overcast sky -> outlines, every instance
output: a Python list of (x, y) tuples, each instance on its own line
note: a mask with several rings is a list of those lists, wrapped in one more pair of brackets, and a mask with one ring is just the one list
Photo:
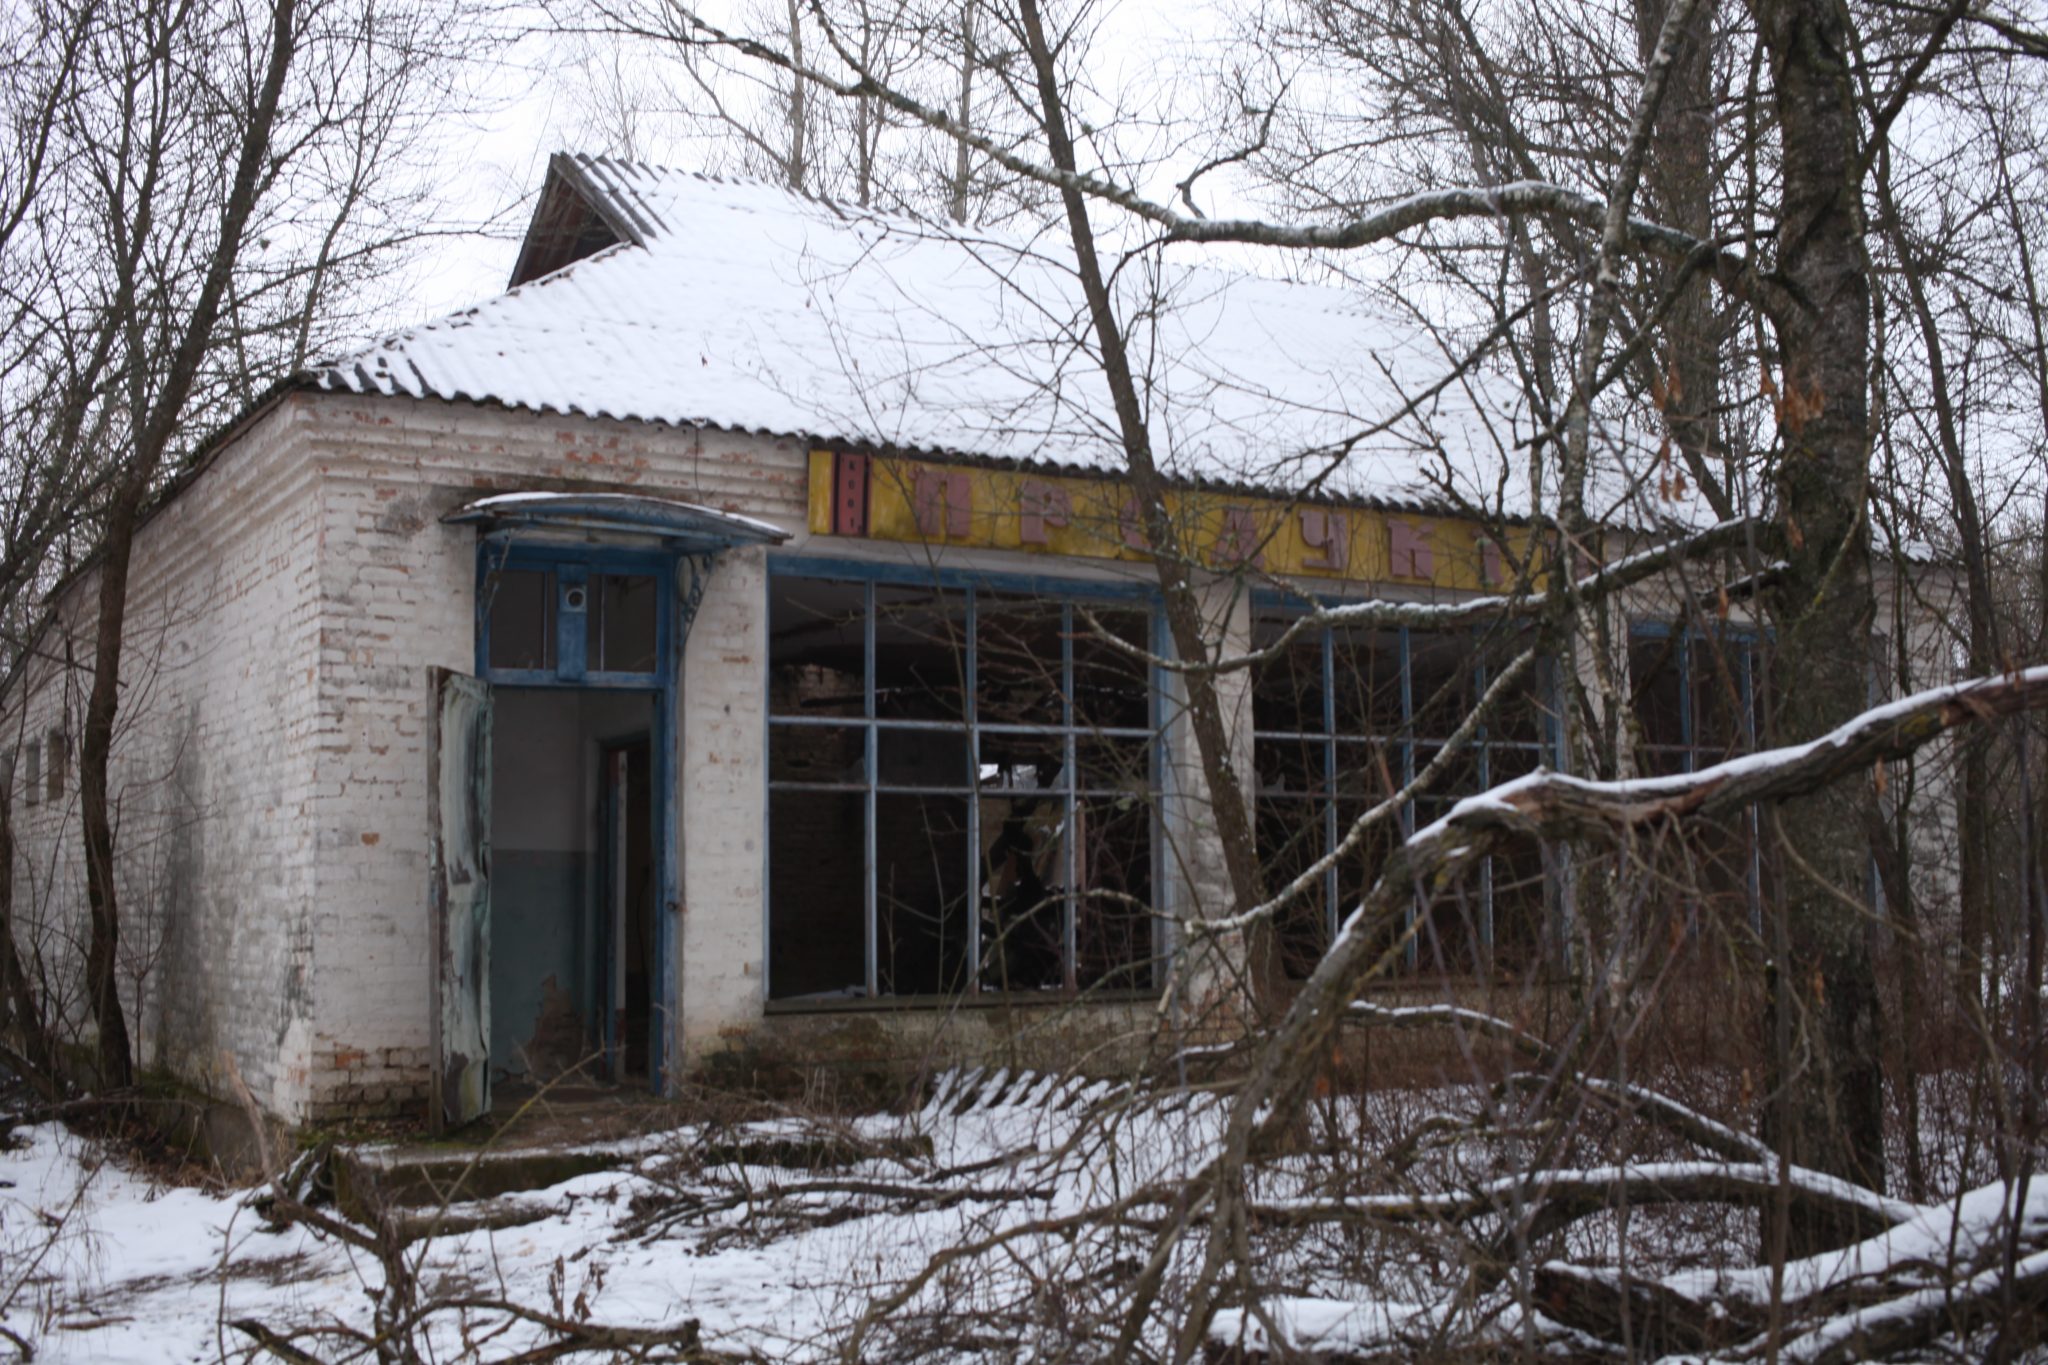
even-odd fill
[[(590, 52), (590, 42), (545, 33), (546, 16), (536, 10), (514, 15), (511, 21), (530, 31), (479, 72), (476, 108), (458, 121), (444, 151), (447, 168), (438, 188), (442, 224), (471, 229), (434, 244), (418, 262), (390, 324), (396, 328), (426, 321), (493, 296), (503, 288), (552, 151), (608, 152), (576, 92), (583, 78), (576, 65), (579, 54)], [(1106, 8), (1090, 66), (1099, 84), (1175, 117), (1182, 138), (1201, 132), (1200, 84), (1188, 73), (1215, 59), (1223, 40), (1225, 11), (1211, 0), (1120, 0)], [(680, 135), (676, 122), (652, 108), (642, 126), (642, 156), (687, 169), (699, 169), (717, 153)], [(626, 50), (625, 60), (655, 85), (670, 56), (645, 46)], [(1211, 209), (1243, 210), (1223, 177), (1209, 181)], [(1159, 197), (1171, 195), (1176, 160), (1168, 159), (1150, 188)], [(701, 6), (719, 22), (740, 23), (731, 0)]]

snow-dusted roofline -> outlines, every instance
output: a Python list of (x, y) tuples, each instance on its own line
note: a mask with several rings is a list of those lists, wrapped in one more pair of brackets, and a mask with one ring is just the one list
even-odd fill
[[(567, 262), (473, 308), (404, 332), (308, 373), (309, 386), (333, 391), (463, 400), (573, 416), (715, 428), (933, 458), (1107, 472), (1123, 462), (1106, 388), (1086, 353), (1087, 315), (1064, 244), (1051, 237), (1033, 241), (798, 196), (776, 187), (603, 158), (561, 155), (552, 160), (547, 195), (573, 194), (583, 209), (537, 211), (533, 232), (556, 233), (543, 257)], [(1177, 482), (1279, 493), (1308, 487), (1327, 500), (1442, 512), (1478, 507), (1516, 520), (1530, 516), (1526, 442), (1536, 434), (1524, 395), (1509, 376), (1456, 369), (1427, 329), (1387, 317), (1355, 293), (1144, 257), (1121, 272), (1128, 306), (1154, 319), (1133, 338), (1147, 383), (1151, 434), (1165, 472)], [(1595, 463), (1605, 470), (1604, 519), (1643, 529), (1698, 522), (1690, 501), (1656, 500), (1656, 480), (1627, 470), (1655, 444), (1619, 430), (1604, 432)]]

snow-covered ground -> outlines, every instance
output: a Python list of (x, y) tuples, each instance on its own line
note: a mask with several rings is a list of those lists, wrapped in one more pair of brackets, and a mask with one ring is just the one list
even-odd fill
[[(688, 1129), (640, 1141), (638, 1158), (620, 1170), (582, 1176), (510, 1201), (549, 1208), (549, 1216), (526, 1225), (434, 1238), (420, 1245), (422, 1291), (499, 1298), (614, 1325), (660, 1326), (697, 1318), (706, 1346), (779, 1360), (812, 1356), (863, 1307), (870, 1294), (986, 1224), (992, 1203), (974, 1198), (905, 1213), (891, 1206), (875, 1216), (804, 1226), (761, 1207), (770, 1188), (818, 1182), (929, 1183), (936, 1174), (991, 1163), (959, 1183), (1001, 1193), (1036, 1188), (1052, 1197), (1018, 1200), (1018, 1217), (1041, 1218), (1114, 1197), (1115, 1182), (1140, 1183), (1160, 1173), (1160, 1160), (1136, 1165), (1128, 1153), (1147, 1149), (1174, 1167), (1205, 1152), (1215, 1125), (1207, 1112), (1146, 1115), (1147, 1140), (1062, 1152), (1094, 1092), (1059, 1089), (1048, 1079), (957, 1116), (941, 1100), (912, 1115), (880, 1115), (849, 1121), (848, 1132), (871, 1139), (929, 1136), (933, 1155), (910, 1163), (887, 1157), (825, 1172), (696, 1164), (707, 1134)], [(297, 1226), (275, 1231), (247, 1204), (249, 1193), (164, 1185), (108, 1159), (99, 1147), (48, 1123), (17, 1132), (27, 1145), (0, 1158), (0, 1293), (9, 1294), (0, 1323), (35, 1345), (38, 1360), (147, 1363), (246, 1359), (252, 1343), (226, 1324), (253, 1318), (280, 1333), (338, 1321), (366, 1330), (381, 1271), (374, 1257)], [(648, 1228), (646, 1214), (675, 1196), (750, 1188), (764, 1197)], [(448, 1314), (431, 1334), (441, 1359), (461, 1359), (488, 1316)], [(843, 1191), (829, 1190), (789, 1202), (825, 1214), (853, 1203)], [(537, 1334), (517, 1328), (484, 1347), (483, 1359), (508, 1354)], [(746, 1141), (774, 1138), (773, 1124), (748, 1126)]]
[[(548, 1329), (477, 1305), (507, 1301), (557, 1319), (642, 1329), (698, 1322), (704, 1347), (733, 1357), (778, 1361), (836, 1357), (854, 1331), (861, 1360), (1104, 1358), (1175, 1199), (1157, 1196), (1215, 1153), (1222, 1109), (1210, 1095), (1160, 1096), (1139, 1105), (1110, 1087), (1002, 1075), (948, 1078), (918, 1113), (693, 1126), (613, 1145), (622, 1167), (444, 1213), (468, 1229), (417, 1239), (406, 1254), (420, 1304), (440, 1304), (411, 1335), (423, 1360), (502, 1360), (543, 1340)], [(1378, 1093), (1325, 1106), (1305, 1152), (1269, 1164), (1253, 1184), (1259, 1308), (1224, 1307), (1209, 1328), (1212, 1341), (1264, 1350), (1276, 1333), (1307, 1350), (1401, 1353), (1431, 1342), (1573, 1338), (1541, 1313), (1526, 1274), (1467, 1279), (1491, 1217), (1580, 1186), (1650, 1189), (1712, 1174), (1772, 1181), (1775, 1166), (1689, 1159), (1669, 1141), (1588, 1131), (1588, 1148), (1551, 1150), (1554, 1171), (1519, 1184), (1535, 1151), (1498, 1123), (1481, 1088)], [(293, 1339), (321, 1361), (363, 1358), (385, 1276), (376, 1255), (300, 1226), (271, 1226), (245, 1191), (196, 1188), (143, 1175), (54, 1124), (19, 1130), (20, 1146), (0, 1157), (0, 1326), (42, 1360), (168, 1362), (258, 1359), (246, 1322)], [(1522, 1270), (1562, 1256), (1580, 1283), (1654, 1282), (1724, 1321), (1753, 1325), (1771, 1305), (1827, 1289), (1825, 1310), (1787, 1326), (1787, 1358), (1854, 1359), (1861, 1334), (1931, 1308), (1954, 1314), (1953, 1287), (2000, 1274), (2015, 1192), (1993, 1185), (1929, 1206), (1868, 1196), (1869, 1215), (1890, 1227), (1861, 1245), (1772, 1272), (1749, 1267), (1755, 1212), (1706, 1202), (1598, 1209), (1533, 1250)], [(2048, 1276), (2048, 1178), (2028, 1188), (2018, 1244), (2021, 1275)], [(1164, 1332), (1206, 1243), (1198, 1231), (1167, 1264), (1153, 1326)], [(818, 1171), (765, 1164), (824, 1142), (868, 1155)], [(1313, 1205), (1353, 1214), (1292, 1229), (1274, 1216)], [(1741, 1327), (1710, 1358), (1755, 1357)], [(483, 1212), (500, 1214), (495, 1231), (473, 1226)]]

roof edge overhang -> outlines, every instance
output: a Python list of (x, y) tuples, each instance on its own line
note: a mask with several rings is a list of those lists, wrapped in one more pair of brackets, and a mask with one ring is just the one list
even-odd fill
[(791, 533), (768, 522), (676, 500), (637, 494), (597, 493), (514, 492), (489, 496), (466, 504), (441, 517), (449, 525), (477, 525), (491, 531), (523, 529), (657, 538), (689, 553), (709, 552), (750, 545), (782, 544), (791, 538)]

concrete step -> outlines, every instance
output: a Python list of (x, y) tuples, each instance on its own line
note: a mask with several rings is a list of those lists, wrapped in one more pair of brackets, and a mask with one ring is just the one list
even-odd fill
[[(381, 1210), (434, 1208), (545, 1189), (583, 1175), (625, 1168), (667, 1150), (660, 1142), (643, 1140), (586, 1147), (563, 1144), (494, 1148), (423, 1145), (367, 1145), (334, 1149), (325, 1178), (337, 1206), (351, 1218), (373, 1223)], [(915, 1160), (931, 1156), (931, 1138), (919, 1133), (870, 1138), (830, 1131), (749, 1133), (741, 1128), (700, 1142), (678, 1137), (674, 1151), (708, 1167), (742, 1165), (816, 1172), (837, 1169), (880, 1158)]]

